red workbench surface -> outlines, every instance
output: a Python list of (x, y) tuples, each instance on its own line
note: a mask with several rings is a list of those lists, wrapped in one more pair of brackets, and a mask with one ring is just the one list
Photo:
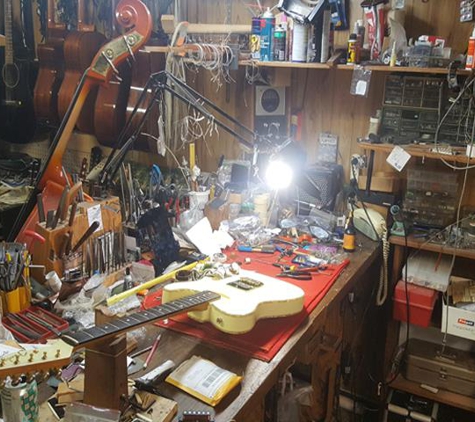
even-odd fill
[[(331, 265), (323, 272), (313, 274), (312, 280), (304, 281), (287, 278), (282, 279), (303, 289), (305, 293), (304, 308), (300, 313), (294, 316), (260, 320), (249, 333), (238, 335), (232, 335), (219, 331), (209, 323), (200, 323), (192, 320), (185, 314), (175, 316), (168, 320), (159, 322), (158, 325), (175, 331), (197, 337), (218, 347), (233, 350), (246, 355), (266, 361), (270, 361), (300, 325), (315, 308), (331, 287), (345, 267), (350, 263), (348, 259), (338, 265)], [(255, 271), (270, 276), (275, 276), (280, 273), (280, 269), (270, 265), (278, 259), (279, 254), (243, 253), (232, 250), (227, 250), (228, 261), (244, 263), (246, 257), (251, 258), (251, 263), (242, 265), (243, 269)], [(283, 259), (282, 264), (290, 263)], [(159, 303), (153, 303), (154, 307)]]

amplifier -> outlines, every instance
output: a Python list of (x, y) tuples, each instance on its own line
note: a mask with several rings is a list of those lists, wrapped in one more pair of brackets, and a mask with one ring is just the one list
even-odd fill
[(298, 203), (301, 214), (306, 214), (314, 207), (329, 210), (333, 210), (337, 194), (341, 191), (343, 178), (343, 166), (332, 163), (318, 163), (309, 167), (298, 176), (295, 184), (295, 188), (292, 193), (292, 199)]

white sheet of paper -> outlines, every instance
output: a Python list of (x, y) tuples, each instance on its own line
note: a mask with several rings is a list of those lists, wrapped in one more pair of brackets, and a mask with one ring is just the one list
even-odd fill
[(390, 165), (398, 171), (400, 172), (405, 166), (411, 157), (409, 153), (399, 146), (395, 146), (386, 160)]
[(221, 249), (216, 241), (213, 237), (213, 231), (209, 221), (207, 217), (204, 217), (190, 229), (186, 233), (186, 235), (189, 239), (198, 249), (202, 253), (206, 255), (212, 255), (216, 253), (220, 253)]
[(367, 82), (362, 80), (359, 80), (356, 85), (355, 91), (356, 95), (364, 96), (366, 95), (367, 87)]
[(103, 230), (103, 225), (101, 209), (101, 205), (99, 204), (92, 207), (88, 208), (87, 213), (89, 226), (96, 221), (100, 222), (99, 223), (99, 226), (97, 230)]

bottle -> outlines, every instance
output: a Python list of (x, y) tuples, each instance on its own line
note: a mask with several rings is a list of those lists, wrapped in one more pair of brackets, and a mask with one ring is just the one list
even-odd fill
[(468, 45), (466, 63), (465, 69), (470, 70), (474, 67), (475, 47), (475, 26), (474, 28), (471, 37), (470, 36)]
[(285, 61), (286, 55), (286, 31), (281, 24), (275, 30), (274, 34), (273, 53), (273, 61)]
[(275, 23), (275, 17), (268, 7), (267, 10), (262, 16), (261, 24), (260, 47), (260, 51), (261, 61), (273, 61), (273, 39)]
[(349, 38), (348, 43), (347, 64), (355, 64), (356, 62), (356, 55), (357, 45), (356, 47), (357, 41), (357, 36), (355, 33), (351, 33)]
[(130, 273), (130, 267), (127, 267), (126, 270), (126, 274), (124, 278), (124, 284), (125, 290), (128, 290), (134, 287), (134, 285), (132, 277)]
[(349, 216), (347, 222), (344, 233), (343, 242), (343, 250), (347, 252), (354, 252), (356, 248), (356, 243), (355, 241), (356, 237), (356, 233), (353, 222), (353, 211), (351, 211)]

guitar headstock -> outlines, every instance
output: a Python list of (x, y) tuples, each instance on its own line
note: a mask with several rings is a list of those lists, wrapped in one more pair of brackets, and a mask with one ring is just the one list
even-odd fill
[(74, 348), (61, 340), (50, 340), (45, 344), (38, 345), (34, 349), (28, 350), (20, 349), (16, 352), (13, 352), (0, 358), (0, 381), (9, 376), (12, 377), (24, 375), (29, 375), (41, 372), (47, 372), (51, 370), (60, 369), (69, 363)]
[(141, 48), (148, 40), (151, 34), (153, 25), (150, 13), (146, 6), (139, 0), (121, 0), (116, 9), (116, 18), (119, 24), (128, 31), (125, 34), (114, 39), (103, 46), (94, 58), (90, 68), (87, 71), (87, 76), (105, 83), (111, 78), (113, 72), (117, 72), (118, 67), (127, 57), (131, 56)]

